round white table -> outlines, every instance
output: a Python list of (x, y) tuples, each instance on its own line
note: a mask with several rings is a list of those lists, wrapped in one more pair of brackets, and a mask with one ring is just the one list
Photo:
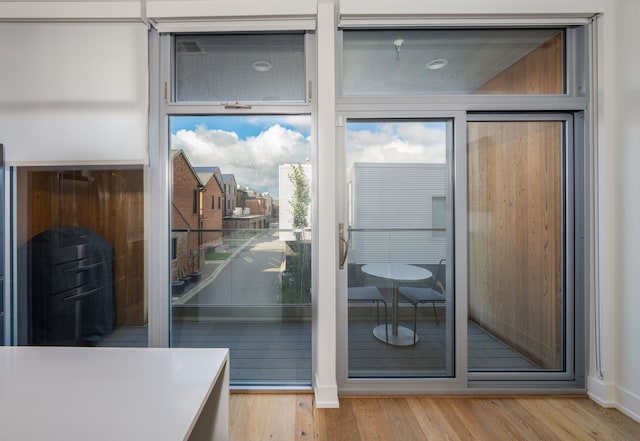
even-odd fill
[(431, 271), (414, 265), (395, 263), (374, 263), (364, 265), (361, 270), (367, 274), (377, 277), (384, 278), (392, 281), (392, 324), (379, 325), (372, 331), (375, 337), (389, 344), (403, 346), (408, 346), (418, 342), (417, 334), (414, 341), (414, 333), (411, 329), (398, 325), (398, 299), (397, 282), (407, 282), (427, 279), (432, 277)]

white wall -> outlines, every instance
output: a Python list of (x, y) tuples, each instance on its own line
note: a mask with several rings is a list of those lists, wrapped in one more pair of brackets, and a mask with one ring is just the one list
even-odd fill
[[(601, 332), (599, 353), (594, 334), (589, 387), (590, 396), (601, 404), (616, 407), (640, 422), (640, 349), (637, 339), (640, 334), (640, 289), (640, 273), (637, 266), (640, 261), (640, 201), (637, 190), (640, 186), (640, 175), (637, 168), (640, 163), (640, 61), (636, 44), (640, 39), (640, 29), (637, 21), (640, 16), (640, 3), (636, 0), (610, 0), (608, 11), (598, 28), (601, 40), (599, 48), (598, 130), (599, 204), (599, 221), (598, 289), (596, 301), (599, 306), (600, 320), (595, 320), (599, 309), (594, 308), (592, 324), (595, 332), (599, 321)], [(600, 356), (601, 372), (597, 371), (596, 358)]]

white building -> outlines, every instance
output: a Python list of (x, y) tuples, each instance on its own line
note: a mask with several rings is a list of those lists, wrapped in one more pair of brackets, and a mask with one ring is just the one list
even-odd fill
[(348, 196), (350, 239), (350, 262), (361, 264), (380, 262), (414, 263), (418, 264), (436, 263), (445, 256), (446, 236), (443, 230), (445, 225), (446, 181), (446, 165), (433, 163), (355, 163), (348, 173)]

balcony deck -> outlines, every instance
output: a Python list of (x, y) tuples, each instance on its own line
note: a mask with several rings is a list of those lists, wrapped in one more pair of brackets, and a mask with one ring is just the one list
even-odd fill
[[(231, 383), (238, 386), (291, 386), (308, 387), (311, 383), (311, 326), (309, 321), (257, 322), (213, 322), (180, 321), (173, 324), (173, 347), (230, 347), (231, 371)], [(371, 334), (376, 321), (360, 320), (349, 323), (349, 352), (351, 376), (441, 376), (445, 374), (445, 324), (426, 321), (418, 324), (419, 341), (415, 346), (403, 347), (392, 346), (378, 340)], [(469, 331), (469, 369), (474, 370), (508, 369), (515, 370), (530, 370), (536, 367), (519, 354), (470, 322)], [(104, 346), (147, 346), (147, 327), (120, 327), (100, 344)]]

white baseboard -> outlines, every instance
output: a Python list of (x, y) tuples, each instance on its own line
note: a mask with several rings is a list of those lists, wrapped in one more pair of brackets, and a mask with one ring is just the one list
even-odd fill
[(337, 386), (336, 384), (330, 385), (320, 385), (317, 374), (316, 375), (313, 388), (315, 396), (315, 408), (338, 408), (339, 404)]
[(618, 388), (618, 402), (620, 403), (617, 408), (631, 418), (640, 423), (640, 397), (624, 389)]
[(589, 377), (589, 381), (588, 394), (591, 399), (603, 407), (614, 408), (625, 414), (636, 421), (640, 422), (640, 397), (630, 392), (615, 385), (608, 384), (601, 379), (596, 377)]

